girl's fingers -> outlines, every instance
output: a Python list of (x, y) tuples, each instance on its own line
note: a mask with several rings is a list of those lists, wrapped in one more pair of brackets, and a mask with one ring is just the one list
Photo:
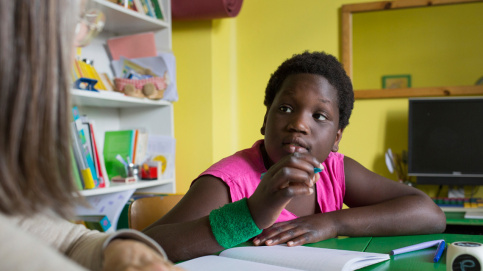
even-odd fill
[(273, 229), (271, 231), (266, 233), (264, 231), (263, 236), (256, 237), (253, 241), (255, 245), (276, 245), (280, 244), (285, 243), (290, 246), (296, 246), (304, 244), (310, 242), (310, 234), (301, 228), (293, 225), (287, 225), (289, 226)]

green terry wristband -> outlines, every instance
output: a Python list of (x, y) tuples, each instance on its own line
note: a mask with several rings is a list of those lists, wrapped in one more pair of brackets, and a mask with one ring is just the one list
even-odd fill
[(258, 228), (252, 217), (247, 204), (247, 199), (245, 198), (238, 201), (226, 205), (220, 208), (210, 211), (209, 219), (212, 231), (218, 243), (223, 247), (227, 249), (246, 241), (262, 232), (262, 230)]

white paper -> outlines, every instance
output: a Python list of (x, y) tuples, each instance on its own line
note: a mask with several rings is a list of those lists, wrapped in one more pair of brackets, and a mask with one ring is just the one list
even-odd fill
[(211, 270), (245, 271), (249, 270), (278, 271), (300, 271), (300, 269), (296, 269), (288, 268), (277, 266), (258, 263), (254, 262), (246, 261), (224, 257), (214, 256), (206, 256), (184, 262), (176, 265), (188, 271)]
[(146, 159), (151, 160), (156, 156), (160, 155), (165, 157), (167, 161), (166, 168), (162, 176), (164, 178), (171, 178), (174, 176), (175, 152), (175, 140), (173, 137), (161, 135), (149, 134), (148, 137), (148, 141), (146, 153)]
[(174, 54), (170, 53), (160, 52), (158, 52), (158, 55), (163, 58), (167, 67), (168, 75), (170, 79), (170, 83), (167, 88), (164, 94), (163, 100), (172, 101), (178, 101), (178, 96), (176, 80), (176, 60)]
[(476, 210), (472, 211), (466, 211), (465, 214), (464, 218), (467, 219), (483, 219), (483, 211), (479, 210)]
[(100, 195), (86, 197), (86, 201), (93, 207), (89, 208), (82, 206), (76, 206), (76, 215), (105, 215), (109, 220), (111, 224), (111, 228), (109, 228), (107, 232), (112, 232), (116, 230), (119, 218), (122, 211), (125, 205), (132, 195), (136, 189), (134, 189), (118, 192)]
[[(245, 247), (238, 247), (229, 249), (224, 251), (218, 256), (208, 256), (197, 258), (179, 265), (190, 270), (232, 270), (233, 259), (243, 260), (235, 265), (241, 268), (240, 270), (286, 270), (292, 268), (288, 270), (344, 270), (354, 270), (390, 259), (388, 254), (373, 253), (343, 250), (308, 247), (304, 246), (292, 247), (288, 247), (284, 245), (277, 246)], [(272, 265), (271, 269), (266, 269), (261, 266), (256, 267), (258, 263)], [(224, 258), (230, 258), (230, 260), (222, 259)]]

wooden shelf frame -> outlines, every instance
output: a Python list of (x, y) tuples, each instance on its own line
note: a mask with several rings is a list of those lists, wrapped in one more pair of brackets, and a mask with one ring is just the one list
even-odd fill
[[(353, 13), (376, 11), (400, 9), (443, 5), (462, 4), (467, 3), (482, 2), (483, 0), (396, 0), (394, 1), (385, 1), (350, 4), (346, 4), (341, 7), (341, 61), (349, 77), (353, 78), (353, 57), (352, 53), (353, 49), (352, 38), (352, 17)], [(483, 85), (473, 85), (471, 86), (450, 86), (432, 87), (392, 89), (389, 91), (380, 89), (364, 90), (354, 90), (356, 100), (357, 99), (395, 98), (416, 97), (439, 96), (454, 96), (477, 95), (483, 95)]]

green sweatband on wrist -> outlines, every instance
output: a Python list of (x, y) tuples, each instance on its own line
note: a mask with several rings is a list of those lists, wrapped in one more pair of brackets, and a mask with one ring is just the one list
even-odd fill
[(262, 232), (262, 230), (258, 228), (252, 217), (247, 204), (247, 199), (245, 198), (238, 201), (225, 205), (222, 207), (211, 211), (209, 217), (211, 228), (217, 242), (223, 247), (227, 249), (233, 247), (254, 237)]

